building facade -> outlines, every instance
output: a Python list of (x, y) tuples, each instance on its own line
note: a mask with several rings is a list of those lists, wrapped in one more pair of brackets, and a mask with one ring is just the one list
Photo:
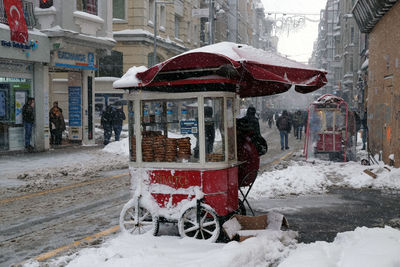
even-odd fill
[[(50, 58), (50, 62), (48, 70), (48, 80), (43, 85), (43, 89), (48, 96), (48, 105), (52, 106), (53, 101), (58, 101), (63, 111), (64, 117), (68, 122), (68, 140), (84, 144), (94, 144), (94, 118), (95, 110), (94, 106), (95, 92), (95, 74), (98, 69), (98, 59), (104, 55), (110, 54), (115, 42), (112, 37), (112, 2), (105, 0), (74, 0), (72, 1), (43, 1), (48, 4), (41, 7), (41, 2), (34, 1), (37, 23), (36, 27), (47, 36), (50, 47), (48, 51)], [(60, 80), (65, 80), (66, 84), (61, 86)]]
[(368, 65), (368, 77), (367, 81), (368, 85), (366, 92), (368, 115), (368, 145), (370, 150), (373, 155), (378, 155), (385, 163), (396, 167), (400, 167), (400, 71), (400, 52), (397, 45), (400, 41), (399, 29), (400, 25), (400, 2), (387, 0), (381, 1), (374, 0), (370, 1), (358, 0), (355, 5), (352, 12), (360, 29), (364, 34), (368, 34)]
[[(117, 43), (114, 49), (114, 62), (120, 62), (123, 73), (133, 66), (144, 66), (149, 67), (191, 49), (218, 42), (227, 41), (252, 45), (264, 49), (273, 47), (277, 43), (273, 41), (271, 36), (272, 22), (265, 19), (264, 10), (260, 0), (245, 1), (233, 0), (215, 0), (211, 2), (207, 0), (184, 1), (180, 0), (171, 1), (141, 0), (137, 1), (125, 0), (113, 1), (113, 35)], [(154, 47), (154, 35), (158, 39)], [(210, 18), (213, 18), (210, 25)]]
[(50, 60), (50, 46), (49, 41), (46, 35), (35, 29), (35, 19), (33, 11), (33, 3), (26, 1), (23, 2), (26, 23), (28, 28), (28, 43), (24, 44), (11, 41), (9, 23), (5, 15), (3, 1), (0, 4), (0, 118), (0, 153), (5, 151), (24, 150), (24, 130), (22, 118), (22, 108), (29, 96), (35, 98), (35, 116), (36, 120), (32, 136), (31, 144), (34, 144), (37, 149), (43, 150), (48, 142), (48, 124), (45, 120), (48, 116), (48, 91), (46, 90), (48, 81), (48, 71)]
[(318, 38), (314, 46), (312, 57), (310, 62), (315, 67), (323, 69), (327, 71), (328, 84), (323, 89), (319, 90), (320, 94), (324, 94), (328, 93), (337, 95), (343, 98), (349, 104), (352, 109), (357, 109), (359, 96), (358, 91), (358, 87), (360, 64), (360, 32), (351, 12), (356, 0), (328, 0), (325, 9), (321, 11), (321, 20), (319, 26), (319, 31)]

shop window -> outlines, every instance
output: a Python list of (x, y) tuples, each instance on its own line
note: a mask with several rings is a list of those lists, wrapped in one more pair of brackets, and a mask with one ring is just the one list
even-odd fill
[(97, 0), (77, 0), (77, 10), (85, 12), (90, 14), (97, 15), (98, 11), (98, 5)]
[(180, 33), (180, 20), (179, 16), (176, 16), (175, 14), (175, 31), (174, 29), (175, 34), (175, 38), (178, 39), (179, 39)]
[[(142, 143), (142, 158), (143, 162), (199, 162), (199, 158), (198, 151), (199, 147), (198, 116), (198, 109), (197, 98), (191, 99), (167, 100), (161, 100), (141, 101), (141, 108), (142, 119), (141, 123)], [(131, 143), (131, 151), (133, 151), (133, 143), (136, 147), (136, 138), (132, 138)], [(129, 121), (130, 127), (133, 127), (133, 119)], [(136, 158), (135, 154), (131, 155), (131, 159)]]
[(113, 18), (118, 19), (124, 20), (126, 19), (125, 12), (126, 9), (125, 4), (125, 0), (113, 0)]
[(219, 162), (225, 160), (225, 143), (224, 122), (223, 120), (224, 116), (223, 112), (224, 108), (223, 103), (223, 97), (217, 98), (204, 98), (204, 115), (205, 121), (204, 125), (205, 139), (205, 143), (206, 161), (211, 162)]
[(154, 24), (155, 7), (155, 0), (149, 0), (149, 4), (148, 9), (149, 10), (148, 19), (150, 24)]

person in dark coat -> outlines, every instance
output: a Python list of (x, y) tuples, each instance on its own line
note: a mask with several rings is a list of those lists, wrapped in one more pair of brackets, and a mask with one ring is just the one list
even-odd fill
[(103, 128), (104, 132), (104, 145), (107, 145), (110, 141), (110, 140), (112, 133), (113, 127), (112, 129), (113, 123), (113, 110), (112, 106), (108, 105), (105, 110), (102, 114), (101, 119), (101, 124)]
[(297, 110), (294, 115), (293, 120), (294, 127), (296, 139), (300, 139), (300, 141), (302, 136), (303, 120), (304, 122), (303, 116), (301, 110)]
[(364, 111), (364, 112), (363, 116), (361, 120), (362, 134), (362, 141), (363, 147), (362, 145), (362, 150), (364, 150), (366, 149), (367, 135), (368, 130), (367, 123), (367, 111)]
[(64, 118), (62, 113), (62, 109), (58, 106), (58, 101), (54, 101), (53, 103), (53, 107), (51, 108), (49, 112), (50, 132), (51, 133), (50, 140), (50, 144), (53, 145), (61, 145), (62, 137), (62, 133), (66, 128)]
[(50, 120), (50, 127), (51, 137), (50, 141), (52, 145), (61, 145), (62, 137), (62, 133), (66, 128), (64, 118), (61, 109), (54, 105), (50, 112), (49, 116)]
[(285, 109), (282, 113), (282, 114), (277, 120), (276, 125), (280, 133), (281, 150), (288, 149), (289, 149), (288, 142), (288, 134), (290, 131), (292, 126), (291, 123), (288, 112)]
[(125, 113), (123, 111), (122, 107), (118, 108), (113, 108), (112, 111), (112, 127), (114, 131), (115, 137), (115, 141), (119, 141), (120, 139), (120, 133), (121, 135), (123, 121), (126, 119)]
[(35, 102), (34, 98), (29, 97), (22, 110), (22, 114), (25, 132), (25, 148), (30, 151), (33, 150), (33, 146), (31, 146), (30, 142), (32, 134), (32, 131), (35, 119), (34, 114), (34, 106)]
[(252, 141), (257, 148), (259, 155), (263, 155), (267, 152), (268, 148), (266, 140), (263, 138), (260, 132), (260, 127), (258, 118), (256, 116), (256, 109), (253, 107), (249, 107), (246, 113), (246, 116), (237, 120), (237, 127), (238, 133), (248, 133), (251, 137)]

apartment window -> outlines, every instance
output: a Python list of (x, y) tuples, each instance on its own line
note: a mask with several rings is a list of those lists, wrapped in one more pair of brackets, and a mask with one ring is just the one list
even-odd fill
[(148, 17), (149, 21), (153, 24), (154, 23), (155, 7), (155, 0), (149, 0), (149, 6), (148, 8), (149, 12)]
[(161, 30), (165, 31), (166, 23), (166, 9), (165, 5), (161, 5), (160, 8), (160, 30)]
[(175, 16), (175, 38), (179, 39), (180, 33), (180, 20), (179, 16)]
[(97, 15), (98, 9), (98, 5), (97, 0), (77, 0), (77, 10), (85, 12), (90, 14)]
[(187, 40), (190, 42), (192, 39), (192, 25), (190, 21), (188, 21), (187, 24)]
[(125, 0), (113, 0), (113, 18), (120, 19), (126, 19), (125, 14), (125, 9), (126, 11), (125, 4)]
[(351, 27), (351, 35), (350, 39), (352, 44), (354, 44), (354, 36), (355, 32), (354, 31), (354, 27)]
[(121, 52), (117, 51), (111, 51), (111, 55), (110, 56), (106, 56), (99, 58), (99, 70), (96, 76), (105, 77), (105, 76), (110, 77), (121, 77), (123, 74), (123, 55)]

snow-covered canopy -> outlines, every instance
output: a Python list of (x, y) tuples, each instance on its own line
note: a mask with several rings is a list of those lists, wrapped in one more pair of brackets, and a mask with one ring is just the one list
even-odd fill
[[(114, 81), (113, 87), (119, 89), (137, 89), (157, 91), (178, 92), (198, 90), (198, 91), (211, 90), (203, 85), (212, 83), (218, 89), (238, 92), (241, 97), (249, 97), (271, 95), (285, 92), (295, 85), (295, 90), (302, 93), (307, 93), (318, 89), (326, 84), (325, 72), (313, 69), (308, 66), (286, 58), (276, 54), (246, 45), (227, 42), (223, 42), (191, 50), (156, 65), (149, 69), (144, 70), (145, 67), (132, 67), (120, 80)], [(199, 79), (199, 77), (214, 77), (212, 78)]]

